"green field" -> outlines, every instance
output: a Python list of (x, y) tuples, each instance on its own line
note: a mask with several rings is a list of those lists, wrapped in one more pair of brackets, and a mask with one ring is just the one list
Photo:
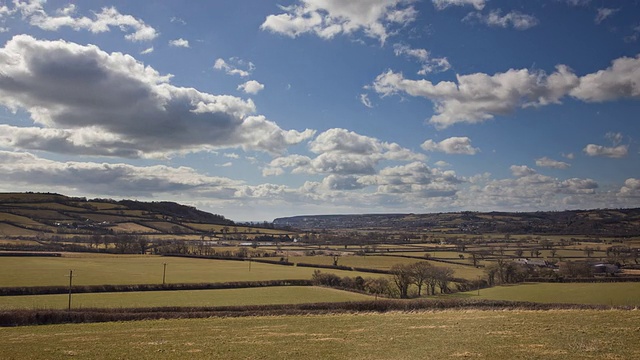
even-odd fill
[(480, 290), (480, 296), (474, 291), (452, 295), (455, 296), (469, 296), (481, 299), (537, 302), (546, 303), (561, 303), (594, 304), (621, 306), (640, 306), (640, 283), (633, 283), (628, 283), (529, 283), (507, 286), (499, 286)]
[(640, 359), (640, 344), (638, 340), (639, 313), (634, 311), (553, 310), (547, 311), (490, 311), (469, 310), (407, 313), (318, 315), (298, 316), (195, 319), (32, 326), (0, 329), (0, 359), (64, 359), (74, 356), (85, 359), (317, 359), (449, 359), (470, 358), (495, 359)]
[[(249, 272), (249, 262), (183, 258), (142, 255), (69, 254), (62, 257), (0, 257), (0, 287), (27, 286), (63, 286), (68, 284), (69, 270), (74, 270), (73, 283), (77, 285), (128, 284), (156, 284), (162, 282), (163, 263), (167, 263), (166, 283), (192, 283), (294, 279), (310, 279), (315, 269), (309, 268), (276, 265), (252, 262)], [(322, 272), (331, 272), (341, 276), (350, 276), (375, 277), (381, 275), (351, 271), (323, 269)]]
[[(479, 276), (485, 276), (482, 269), (470, 266), (430, 261), (426, 259), (419, 259), (388, 256), (377, 256), (369, 255), (367, 256), (343, 256), (338, 259), (338, 265), (344, 266), (369, 268), (385, 270), (389, 270), (394, 264), (410, 264), (421, 261), (425, 261), (434, 266), (444, 267), (448, 267), (454, 270), (454, 276), (471, 280), (475, 280)], [(290, 262), (329, 265), (333, 264), (333, 256), (297, 256), (288, 258)]]
[[(289, 286), (285, 287), (275, 287), (232, 289), (208, 290), (157, 291), (137, 292), (72, 294), (72, 305), (73, 309), (88, 308), (111, 308), (128, 307), (132, 308), (177, 306), (189, 307), (233, 306), (256, 305), (291, 304), (326, 302), (338, 302), (371, 300), (371, 296), (328, 288), (297, 286)], [(0, 310), (29, 309), (66, 309), (68, 305), (68, 294), (59, 295), (11, 296), (0, 297)]]

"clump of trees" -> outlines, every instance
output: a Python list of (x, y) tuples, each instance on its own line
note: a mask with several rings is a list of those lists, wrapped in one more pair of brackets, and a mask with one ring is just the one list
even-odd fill
[(453, 270), (447, 267), (441, 267), (433, 266), (429, 263), (423, 261), (411, 264), (396, 264), (390, 270), (391, 276), (391, 280), (384, 277), (370, 278), (354, 277), (343, 277), (330, 273), (323, 273), (319, 270), (315, 270), (312, 277), (314, 285), (326, 286), (364, 292), (378, 296), (402, 298), (420, 297), (424, 295), (436, 295), (436, 288), (442, 293), (451, 293), (450, 284), (452, 280)]
[[(438, 287), (441, 293), (449, 293), (450, 289), (449, 285), (453, 276), (453, 271), (451, 268), (434, 266), (427, 262), (422, 261), (411, 264), (395, 264), (390, 270), (397, 293), (400, 298), (407, 298), (415, 296), (419, 297), (422, 296), (422, 290), (425, 289), (425, 295), (436, 295), (436, 287)], [(415, 285), (416, 289), (415, 294), (409, 292), (411, 285)]]

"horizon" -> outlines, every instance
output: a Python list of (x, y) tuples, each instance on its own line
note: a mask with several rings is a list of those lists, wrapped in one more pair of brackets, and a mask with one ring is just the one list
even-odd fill
[(92, 0), (79, 3), (60, 0), (14, 0), (0, 7), (0, 191), (53, 191), (70, 196), (176, 202), (242, 222), (312, 214), (415, 214), (461, 212), (521, 212), (640, 208), (640, 121), (640, 19), (640, 4), (623, 1), (559, 0), (544, 2), (493, 0), (353, 0), (220, 1), (196, 4), (158, 0), (152, 3), (117, 0)]

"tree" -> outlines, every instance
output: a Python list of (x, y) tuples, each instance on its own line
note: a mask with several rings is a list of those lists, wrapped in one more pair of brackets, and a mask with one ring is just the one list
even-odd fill
[(374, 294), (376, 297), (376, 300), (379, 295), (387, 295), (391, 293), (391, 285), (388, 279), (380, 277), (378, 278), (366, 278), (364, 285), (365, 291)]
[(438, 284), (441, 293), (448, 293), (449, 291), (448, 285), (454, 272), (453, 269), (446, 267), (435, 267), (434, 272), (434, 276)]
[(550, 251), (552, 258), (555, 258), (557, 253), (557, 250), (555, 249), (551, 249)]
[(593, 254), (595, 250), (592, 248), (588, 246), (587, 245), (584, 249), (584, 252), (586, 256), (590, 258)]
[(523, 250), (519, 248), (515, 251), (515, 255), (518, 257), (522, 257), (523, 253)]
[(479, 256), (477, 253), (473, 252), (469, 254), (471, 255), (470, 260), (471, 261), (474, 267), (476, 267), (478, 266)]
[(422, 296), (421, 295), (422, 287), (426, 284), (429, 278), (433, 276), (433, 267), (429, 263), (424, 261), (420, 261), (412, 264), (410, 266), (412, 281), (418, 288), (418, 297)]
[(391, 267), (390, 271), (394, 282), (399, 292), (400, 298), (408, 298), (408, 289), (412, 282), (412, 272), (410, 266), (402, 264), (396, 264)]

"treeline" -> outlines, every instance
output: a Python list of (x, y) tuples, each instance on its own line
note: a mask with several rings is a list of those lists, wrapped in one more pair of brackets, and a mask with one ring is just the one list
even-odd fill
[(451, 284), (454, 280), (462, 282), (456, 284), (458, 290), (467, 290), (470, 286), (468, 281), (453, 278), (453, 272), (452, 268), (435, 266), (423, 261), (410, 264), (396, 264), (387, 272), (391, 275), (391, 279), (383, 277), (367, 278), (357, 277), (341, 277), (332, 273), (323, 273), (319, 270), (314, 271), (312, 279), (314, 285), (325, 286), (363, 292), (379, 296), (404, 299), (436, 294), (436, 288), (442, 294), (452, 292)]

